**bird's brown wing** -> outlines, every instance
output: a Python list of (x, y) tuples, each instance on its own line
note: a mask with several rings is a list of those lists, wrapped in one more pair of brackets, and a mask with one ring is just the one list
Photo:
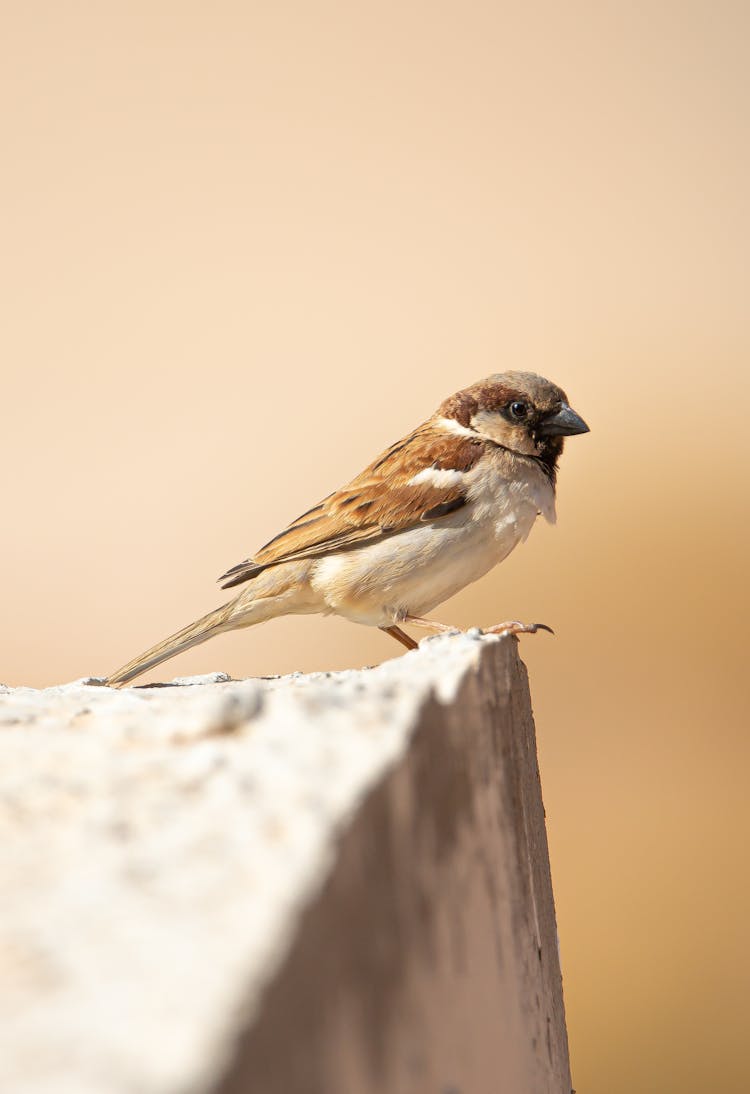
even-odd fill
[[(298, 518), (254, 555), (228, 570), (219, 580), (226, 589), (250, 579), (268, 567), (284, 562), (319, 557), (401, 532), (421, 522), (437, 520), (467, 503), (465, 475), (480, 458), (484, 445), (482, 441), (448, 433), (429, 421), (406, 438), (393, 445), (347, 485)], [(432, 468), (439, 471), (457, 471), (458, 477), (445, 477), (445, 483), (436, 485), (427, 481), (414, 484), (413, 480), (420, 472)]]

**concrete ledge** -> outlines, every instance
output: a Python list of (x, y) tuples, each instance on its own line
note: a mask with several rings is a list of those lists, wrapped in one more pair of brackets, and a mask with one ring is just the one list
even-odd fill
[(20, 1094), (301, 1094), (530, 1094), (571, 1091), (546, 837), (527, 681), (515, 639), (452, 635), (424, 642), (420, 649), (369, 671), (229, 682), (219, 674), (172, 686), (114, 691), (80, 683), (43, 691), (0, 689), (0, 1089)]

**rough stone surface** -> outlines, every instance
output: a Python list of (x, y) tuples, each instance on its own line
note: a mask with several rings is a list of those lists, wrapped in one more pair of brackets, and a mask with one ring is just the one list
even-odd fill
[(373, 670), (234, 682), (219, 674), (119, 692), (81, 682), (41, 691), (0, 688), (0, 1090), (24, 1094), (422, 1094), (569, 1093), (569, 1071), (547, 847), (527, 683), (513, 638), (444, 636)]

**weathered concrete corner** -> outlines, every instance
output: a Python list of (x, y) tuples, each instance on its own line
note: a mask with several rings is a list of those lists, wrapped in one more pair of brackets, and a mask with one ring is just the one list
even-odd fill
[(121, 691), (75, 684), (43, 691), (0, 689), (0, 981), (0, 1089), (20, 1094), (230, 1094), (533, 1094), (570, 1092), (569, 1069), (545, 828), (526, 675), (514, 639), (455, 636), (428, 641), (420, 649), (372, 670), (232, 682), (218, 675), (177, 686)]

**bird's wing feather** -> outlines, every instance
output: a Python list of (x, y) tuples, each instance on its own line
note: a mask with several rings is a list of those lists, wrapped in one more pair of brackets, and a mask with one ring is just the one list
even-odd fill
[(429, 421), (406, 438), (391, 446), (352, 481), (298, 518), (253, 556), (227, 571), (220, 580), (225, 588), (239, 584), (255, 576), (267, 567), (288, 561), (319, 557), (407, 530), (420, 522), (437, 520), (466, 504), (466, 475), (481, 456), (484, 446), (482, 441), (448, 433)]

